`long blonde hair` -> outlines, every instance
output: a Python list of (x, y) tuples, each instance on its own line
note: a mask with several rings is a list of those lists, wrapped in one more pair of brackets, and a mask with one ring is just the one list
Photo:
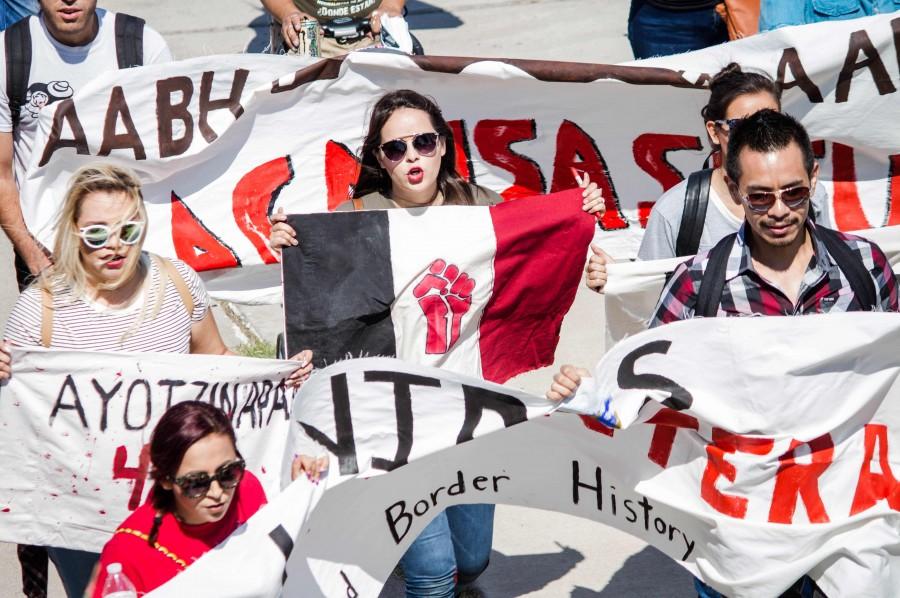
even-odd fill
[(81, 168), (72, 176), (57, 222), (57, 231), (53, 252), (53, 265), (41, 276), (40, 285), (52, 294), (53, 290), (68, 287), (76, 298), (88, 298), (88, 277), (81, 258), (80, 246), (82, 242), (77, 223), (84, 198), (91, 193), (101, 191), (123, 193), (134, 205), (129, 218), (143, 221), (145, 225), (140, 239), (132, 248), (122, 270), (122, 275), (116, 282), (97, 285), (98, 290), (114, 290), (129, 282), (142, 266), (141, 250), (147, 231), (147, 214), (144, 206), (140, 180), (135, 173), (126, 168), (104, 163), (94, 163)]

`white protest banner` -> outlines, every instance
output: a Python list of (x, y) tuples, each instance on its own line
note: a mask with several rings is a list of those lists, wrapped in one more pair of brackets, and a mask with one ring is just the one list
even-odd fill
[(900, 580), (900, 483), (893, 474), (900, 470), (900, 392), (896, 351), (900, 338), (900, 317), (880, 312), (801, 317), (698, 319), (665, 326), (626, 339), (605, 356), (568, 409), (616, 413), (626, 429), (608, 429), (590, 415), (557, 414), (534, 418), (547, 409), (540, 399), (436, 370), (378, 358), (341, 362), (319, 372), (301, 392), (294, 413), (306, 431), (330, 450), (331, 466), (319, 495), (304, 478), (287, 489), (305, 519), (292, 512), (279, 519), (275, 505), (224, 544), (154, 595), (185, 596), (200, 588), (226, 597), (275, 595), (279, 580), (219, 573), (236, 570), (236, 563), (265, 561), (264, 570), (280, 577), (283, 555), (288, 555), (284, 595), (375, 597), (406, 548), (440, 508), (463, 503), (506, 503), (559, 511), (604, 522), (646, 541), (726, 595), (738, 597), (775, 596), (808, 572), (830, 597), (893, 596)]
[[(630, 335), (638, 333), (646, 329), (656, 307), (667, 276), (681, 262), (690, 258), (681, 257), (664, 260), (612, 263), (608, 267), (608, 282), (603, 293), (605, 327), (605, 347), (612, 347), (614, 343)], [(892, 226), (853, 232), (875, 243), (883, 250), (896, 275), (900, 276), (900, 226)]]
[(800, 118), (812, 136), (837, 227), (845, 231), (900, 223), (900, 138), (893, 133), (900, 118), (897, 53), (900, 15), (883, 16), (789, 28), (641, 66), (407, 56), (367, 51), (313, 63), (256, 55), (201, 58), (110, 73), (44, 113), (22, 197), (27, 224), (47, 244), (69, 175), (81, 165), (101, 158), (136, 168), (144, 179), (150, 217), (148, 250), (181, 259), (203, 273), (210, 290), (217, 297), (250, 302), (277, 301), (278, 272), (265, 242), (269, 232), (268, 213), (277, 206), (289, 213), (325, 211), (346, 200), (357, 173), (356, 158), (370, 107), (386, 89), (410, 88), (435, 97), (454, 131), (460, 173), (510, 199), (575, 187), (571, 166), (587, 171), (603, 190), (609, 208), (602, 222), (608, 247), (618, 257), (632, 257), (651, 206), (660, 194), (700, 167), (709, 149), (699, 109), (707, 102), (709, 77), (732, 60), (765, 72), (785, 83), (784, 109)]
[(267, 492), (273, 495), (280, 489), (281, 468), (289, 427), (293, 391), (284, 386), (284, 380), (296, 367), (296, 363), (231, 356), (191, 355), (160, 353), (106, 353), (13, 348), (13, 375), (0, 391), (0, 461), (4, 464), (0, 485), (0, 541), (13, 542), (99, 551), (119, 524), (142, 503), (152, 484), (148, 479), (150, 434), (167, 407), (190, 399), (208, 402), (228, 412), (236, 431), (239, 449)]

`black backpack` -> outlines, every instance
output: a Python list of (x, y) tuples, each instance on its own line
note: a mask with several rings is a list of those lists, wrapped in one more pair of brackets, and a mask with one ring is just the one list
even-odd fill
[[(25, 101), (32, 60), (32, 46), (29, 22), (32, 18), (24, 18), (8, 28), (5, 34), (6, 88), (13, 126), (17, 126), (20, 120), (20, 111)], [(140, 18), (120, 13), (115, 13), (115, 39), (118, 67), (122, 69), (143, 65), (143, 33), (145, 21)]]
[[(877, 297), (874, 283), (860, 256), (850, 248), (836, 231), (817, 225), (816, 232), (830, 255), (846, 277), (862, 311), (875, 310)], [(694, 312), (694, 317), (716, 317), (724, 288), (727, 264), (737, 233), (722, 238), (709, 253), (707, 267), (703, 275)]]

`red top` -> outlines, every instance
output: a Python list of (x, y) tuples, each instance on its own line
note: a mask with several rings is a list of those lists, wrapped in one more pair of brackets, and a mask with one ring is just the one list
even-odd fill
[(244, 475), (226, 514), (223, 519), (217, 522), (194, 525), (186, 524), (177, 520), (171, 512), (163, 517), (155, 547), (150, 545), (147, 540), (155, 515), (155, 511), (149, 499), (123, 522), (105, 546), (100, 557), (98, 574), (93, 593), (93, 598), (100, 598), (107, 575), (106, 570), (107, 565), (117, 562), (121, 563), (123, 572), (135, 586), (139, 596), (154, 590), (168, 581), (224, 540), (261, 508), (266, 502), (265, 494), (257, 478), (248, 471)]

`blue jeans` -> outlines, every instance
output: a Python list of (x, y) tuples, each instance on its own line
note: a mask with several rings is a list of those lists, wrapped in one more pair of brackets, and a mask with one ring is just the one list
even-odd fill
[(100, 554), (85, 551), (53, 547), (48, 547), (47, 551), (50, 559), (56, 567), (68, 598), (82, 598), (95, 566), (99, 560)]
[(492, 543), (494, 505), (490, 504), (452, 505), (430, 522), (408, 549), (400, 562), (404, 574), (407, 598), (453, 598), (457, 585), (473, 582), (488, 566)]
[(645, 0), (632, 0), (628, 24), (628, 35), (635, 58), (639, 59), (676, 54), (700, 49), (728, 41), (727, 27), (714, 8), (686, 11), (673, 11), (660, 9), (645, 3)]
[(38, 13), (38, 0), (0, 0), (0, 4), (2, 4), (2, 10), (0, 10), (0, 31), (4, 30), (11, 25), (23, 18)]
[(760, 31), (766, 31), (784, 26), (795, 25), (831, 20), (839, 20), (850, 19), (882, 13), (889, 13), (900, 9), (900, 0), (793, 0), (789, 1), (781, 0), (762, 0), (760, 7)]
[[(809, 576), (805, 576), (797, 582), (786, 592), (782, 596), (798, 597), (803, 598), (813, 598), (814, 594), (815, 584)], [(726, 597), (698, 579), (694, 577), (694, 586), (699, 598), (724, 598)]]

